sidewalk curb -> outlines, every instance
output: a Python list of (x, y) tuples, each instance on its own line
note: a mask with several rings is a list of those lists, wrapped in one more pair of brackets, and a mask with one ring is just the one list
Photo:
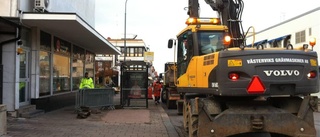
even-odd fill
[(161, 105), (156, 106), (159, 108), (160, 114), (163, 122), (167, 130), (169, 137), (179, 137), (179, 135), (176, 130), (174, 126), (172, 124), (169, 117), (165, 111), (162, 107)]

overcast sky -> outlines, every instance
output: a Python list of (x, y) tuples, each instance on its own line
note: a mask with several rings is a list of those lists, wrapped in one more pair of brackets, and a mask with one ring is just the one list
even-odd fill
[[(164, 71), (164, 62), (173, 61), (173, 49), (167, 49), (167, 43), (170, 38), (174, 38), (176, 34), (186, 27), (185, 22), (188, 17), (187, 12), (184, 8), (188, 6), (188, 0), (127, 0), (126, 29), (126, 34), (135, 34), (147, 44), (154, 53), (154, 63), (155, 68), (159, 73)], [(260, 31), (271, 26), (316, 8), (320, 6), (320, 0), (305, 0), (301, 1), (295, 0), (244, 0), (244, 9), (242, 19), (244, 30), (246, 31), (249, 26), (255, 26), (256, 31)], [(118, 38), (124, 38), (124, 32), (125, 6), (125, 0), (96, 0), (96, 14), (95, 29), (105, 37)], [(216, 17), (217, 15), (203, 0), (199, 0), (200, 6), (200, 17)]]

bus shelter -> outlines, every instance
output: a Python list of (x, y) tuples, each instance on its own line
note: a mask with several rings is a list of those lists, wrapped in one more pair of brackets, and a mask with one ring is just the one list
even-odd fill
[(149, 65), (145, 62), (141, 61), (132, 61), (128, 62), (122, 63), (121, 68), (121, 85), (120, 98), (121, 106), (126, 107), (144, 107), (148, 108), (148, 69)]

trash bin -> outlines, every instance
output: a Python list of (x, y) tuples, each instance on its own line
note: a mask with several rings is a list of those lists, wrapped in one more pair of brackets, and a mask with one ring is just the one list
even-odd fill
[(6, 108), (6, 105), (0, 104), (0, 136), (3, 135), (7, 134), (7, 117), (6, 110), (7, 112)]

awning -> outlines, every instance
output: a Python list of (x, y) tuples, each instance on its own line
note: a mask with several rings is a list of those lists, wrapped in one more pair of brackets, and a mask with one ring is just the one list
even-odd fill
[(274, 39), (269, 40), (268, 43), (273, 43), (275, 41), (280, 41), (288, 37), (288, 36), (292, 36), (290, 35), (284, 35), (286, 36), (282, 36)]
[[(263, 40), (262, 40), (254, 43), (254, 46), (257, 46), (258, 45), (267, 43), (267, 39)], [(248, 44), (250, 45), (247, 45), (247, 47), (252, 47), (252, 44)]]
[(114, 54), (118, 55), (122, 53), (111, 43), (101, 35), (81, 18), (77, 14), (73, 13), (23, 13), (22, 17), (22, 24), (31, 27), (37, 27), (43, 30), (53, 34), (61, 38), (71, 42), (77, 45), (97, 54)]

